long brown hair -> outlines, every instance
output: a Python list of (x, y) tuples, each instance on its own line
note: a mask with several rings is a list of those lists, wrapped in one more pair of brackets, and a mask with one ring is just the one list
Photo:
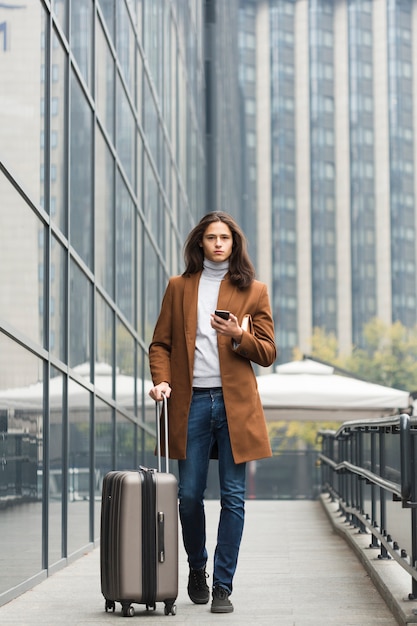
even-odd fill
[(205, 215), (189, 234), (184, 245), (184, 257), (186, 268), (183, 274), (184, 276), (197, 273), (203, 269), (204, 253), (201, 244), (204, 234), (209, 225), (215, 222), (223, 222), (230, 228), (233, 239), (233, 246), (231, 255), (229, 259), (229, 280), (241, 290), (249, 286), (255, 278), (255, 270), (247, 251), (247, 240), (243, 232), (232, 217), (227, 213), (220, 211), (215, 211)]

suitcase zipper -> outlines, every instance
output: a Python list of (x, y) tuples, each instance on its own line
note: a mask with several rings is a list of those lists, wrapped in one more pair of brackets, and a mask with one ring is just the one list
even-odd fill
[(142, 569), (143, 591), (143, 601), (149, 608), (155, 608), (157, 580), (157, 550), (156, 545), (157, 541), (156, 530), (156, 487), (153, 470), (141, 470), (143, 478), (142, 503), (142, 548), (143, 558)]

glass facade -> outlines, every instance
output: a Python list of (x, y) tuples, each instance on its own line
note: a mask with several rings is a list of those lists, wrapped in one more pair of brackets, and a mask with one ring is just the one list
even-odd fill
[(271, 2), (270, 14), (271, 48), (271, 162), (272, 221), (271, 226), (273, 278), (272, 306), (277, 322), (276, 334), (280, 353), (280, 360), (291, 361), (292, 351), (298, 340), (297, 327), (297, 240), (296, 193), (295, 96), (295, 74), (294, 1), (288, 0), (284, 2)]
[(416, 257), (415, 240), (416, 226), (415, 203), (415, 173), (414, 118), (413, 109), (416, 105), (413, 101), (413, 86), (415, 70), (415, 55), (413, 60), (413, 51), (412, 40), (415, 35), (412, 28), (415, 3), (411, 0), (400, 2), (388, 0), (387, 5), (388, 39), (390, 43), (388, 50), (389, 137), (391, 150), (389, 175), (390, 181), (391, 238), (391, 252), (392, 274), (391, 281), (393, 318), (400, 321), (406, 326), (411, 327), (416, 324)]
[[(416, 220), (415, 197), (415, 62), (412, 51), (417, 4), (415, 0), (383, 0), (377, 3), (367, 0), (348, 0), (336, 3), (330, 0), (310, 0), (304, 4), (292, 0), (269, 0), (271, 85), (271, 177), (273, 284), (272, 296), (281, 361), (292, 360), (294, 347), (309, 354), (315, 326), (334, 334), (347, 352), (354, 346), (363, 346), (363, 325), (376, 316), (388, 324), (398, 320), (411, 329), (416, 323), (417, 269), (415, 238)], [(300, 241), (304, 243), (305, 255), (300, 254)], [(303, 123), (307, 116), (309, 121), (309, 133)], [(258, 6), (258, 16), (266, 6)], [(301, 255), (303, 268), (298, 267)]]
[(375, 174), (374, 151), (373, 53), (372, 4), (367, 0), (357, 0), (349, 3), (348, 10), (349, 54), (349, 106), (350, 142), (351, 244), (352, 252), (351, 256), (352, 294), (352, 317), (353, 343), (357, 345), (363, 344), (363, 328), (367, 321), (376, 316), (376, 244), (375, 221)]
[(312, 277), (313, 308), (312, 319), (313, 327), (323, 328), (327, 332), (337, 333), (336, 288), (336, 257), (335, 176), (334, 125), (335, 127), (334, 93), (333, 18), (334, 2), (324, 0), (311, 0), (309, 9), (310, 95), (311, 215)]
[(11, 1), (0, 6), (0, 66), (2, 123), (0, 133), (0, 373), (0, 603), (6, 601), (99, 539), (101, 481), (107, 470), (154, 463), (154, 407), (146, 393), (150, 385), (146, 353), (168, 277), (182, 271), (182, 247), (185, 236), (205, 210), (204, 18), (202, 2), (126, 0), (35, 0), (25, 3)]
[[(238, 35), (239, 13), (239, 0), (231, 0), (227, 3), (220, 0), (205, 0), (206, 27), (205, 34), (205, 68), (206, 102), (207, 162), (207, 202), (208, 210), (223, 210), (234, 216), (240, 224), (244, 223), (244, 207), (242, 203), (243, 173), (243, 126), (242, 95), (240, 90), (238, 73), (239, 55), (239, 39)], [(248, 231), (248, 237), (252, 240), (252, 234)]]
[(248, 237), (249, 253), (254, 261), (257, 257), (257, 230), (256, 193), (257, 166), (256, 143), (257, 139), (256, 96), (256, 0), (240, 0), (239, 9), (239, 87), (243, 96), (242, 127), (242, 133), (244, 145), (241, 151), (242, 172), (247, 173), (243, 177), (242, 183), (241, 226)]

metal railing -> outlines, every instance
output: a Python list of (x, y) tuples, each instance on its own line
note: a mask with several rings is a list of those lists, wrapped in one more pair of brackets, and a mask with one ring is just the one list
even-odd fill
[(369, 532), (372, 537), (370, 548), (379, 549), (378, 558), (385, 559), (393, 558), (410, 574), (412, 589), (408, 599), (417, 599), (417, 419), (404, 414), (377, 420), (371, 419), (346, 422), (337, 430), (320, 430), (318, 436), (321, 440), (321, 452), (319, 456), (322, 472), (322, 487), (339, 505), (339, 509), (349, 523), (358, 528), (359, 532)]

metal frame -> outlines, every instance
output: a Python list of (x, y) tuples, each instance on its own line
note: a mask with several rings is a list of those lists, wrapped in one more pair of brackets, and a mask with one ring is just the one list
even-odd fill
[[(337, 431), (325, 430), (319, 431), (318, 436), (321, 440), (322, 448), (319, 458), (321, 463), (323, 491), (327, 491), (334, 500), (338, 501), (340, 511), (349, 523), (358, 528), (360, 532), (369, 532), (372, 536), (370, 547), (380, 549), (379, 559), (393, 558), (410, 574), (412, 591), (409, 595), (410, 600), (417, 599), (417, 455), (416, 447), (417, 420), (406, 414), (375, 420), (361, 420), (344, 423)], [(396, 528), (387, 529), (386, 505), (388, 494), (403, 507), (411, 509), (411, 554), (400, 548), (392, 538), (395, 534)], [(387, 439), (393, 436), (400, 437), (400, 469), (397, 473), (398, 480), (387, 479), (388, 473), (393, 474), (393, 470), (387, 465), (386, 452)], [(371, 467), (366, 467), (363, 454), (364, 435), (371, 435), (370, 449)], [(369, 511), (365, 511), (364, 494), (364, 483), (371, 484), (371, 507)], [(377, 459), (377, 442), (379, 449), (379, 454)], [(379, 505), (379, 519), (377, 514)]]

